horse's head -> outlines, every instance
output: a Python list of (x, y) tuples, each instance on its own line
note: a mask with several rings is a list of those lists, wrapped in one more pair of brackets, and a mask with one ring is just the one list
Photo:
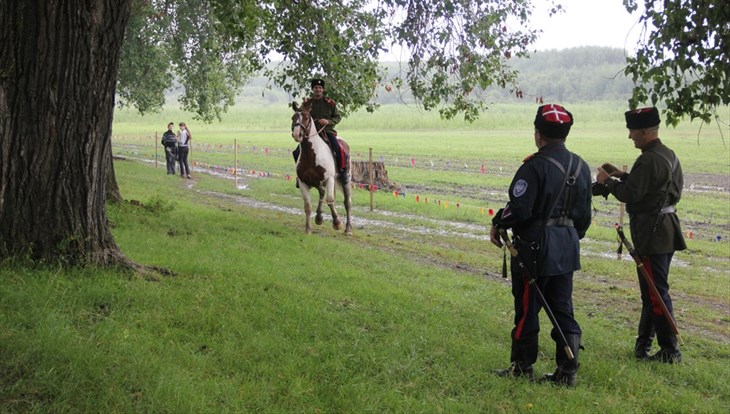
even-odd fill
[(295, 112), (291, 119), (292, 121), (292, 137), (296, 142), (300, 142), (311, 135), (311, 129), (313, 125), (310, 110), (312, 108), (304, 107), (298, 107), (297, 103), (293, 101), (292, 106)]

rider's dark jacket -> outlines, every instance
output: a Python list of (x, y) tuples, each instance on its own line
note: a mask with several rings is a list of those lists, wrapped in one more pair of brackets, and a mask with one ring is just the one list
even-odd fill
[(334, 129), (335, 125), (341, 121), (341, 116), (338, 111), (336, 103), (331, 99), (326, 97), (318, 99), (311, 98), (304, 101), (303, 106), (305, 107), (309, 106), (311, 115), (314, 120), (324, 119), (328, 119), (329, 123), (325, 128), (325, 132), (336, 135), (336, 131)]

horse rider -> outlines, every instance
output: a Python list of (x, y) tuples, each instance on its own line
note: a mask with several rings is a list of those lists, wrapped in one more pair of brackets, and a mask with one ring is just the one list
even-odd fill
[[(348, 163), (344, 152), (340, 146), (334, 126), (341, 121), (341, 116), (338, 111), (336, 104), (332, 99), (324, 96), (325, 88), (325, 82), (321, 78), (311, 79), (312, 96), (303, 102), (302, 107), (306, 107), (310, 108), (310, 113), (314, 121), (318, 131), (323, 128), (327, 136), (329, 145), (333, 153), (338, 177), (345, 186), (348, 182)], [(299, 145), (293, 152), (295, 162), (297, 161), (301, 150)], [(300, 186), (297, 179), (297, 187)]]

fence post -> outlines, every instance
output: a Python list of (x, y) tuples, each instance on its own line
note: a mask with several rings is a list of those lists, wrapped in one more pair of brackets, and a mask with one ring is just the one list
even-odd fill
[(235, 138), (234, 140), (234, 185), (237, 189), (238, 188), (237, 183), (237, 171), (238, 167), (237, 158), (237, 141)]
[(154, 140), (155, 138), (155, 168), (159, 167), (158, 166), (158, 149), (157, 145), (158, 139), (158, 134), (156, 130)]
[(368, 171), (369, 180), (370, 202), (370, 210), (372, 213), (373, 209), (373, 168), (372, 153), (372, 149), (370, 146), (369, 151), (369, 158)]

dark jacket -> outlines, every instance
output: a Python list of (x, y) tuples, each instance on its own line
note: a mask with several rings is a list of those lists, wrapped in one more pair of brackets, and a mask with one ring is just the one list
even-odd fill
[[(509, 201), (504, 209), (500, 210), (493, 219), (493, 225), (503, 229), (511, 228), (521, 251), (521, 257), (530, 244), (539, 247), (537, 258), (539, 276), (546, 276), (564, 274), (580, 269), (579, 240), (583, 238), (591, 223), (591, 172), (589, 166), (577, 155), (567, 150), (563, 142), (555, 142), (542, 147), (538, 152), (525, 159), (515, 175), (509, 188)], [(571, 175), (575, 175), (575, 182), (570, 188), (570, 201), (565, 196), (568, 191), (568, 185), (560, 194), (566, 180), (566, 174), (548, 158), (554, 159)], [(572, 226), (563, 226), (546, 223), (547, 219), (560, 217), (563, 209), (567, 218), (572, 219)], [(568, 171), (571, 155), (573, 160)]]
[(172, 131), (168, 130), (163, 133), (161, 143), (164, 146), (169, 148), (173, 148), (175, 147), (177, 143), (177, 139), (175, 133)]
[(618, 200), (625, 203), (630, 219), (631, 238), (639, 255), (668, 253), (685, 249), (686, 245), (676, 213), (667, 211), (677, 204), (681, 197), (683, 185), (683, 175), (681, 165), (674, 152), (658, 139), (644, 149), (628, 173), (624, 173), (620, 180), (606, 180), (606, 188)]

